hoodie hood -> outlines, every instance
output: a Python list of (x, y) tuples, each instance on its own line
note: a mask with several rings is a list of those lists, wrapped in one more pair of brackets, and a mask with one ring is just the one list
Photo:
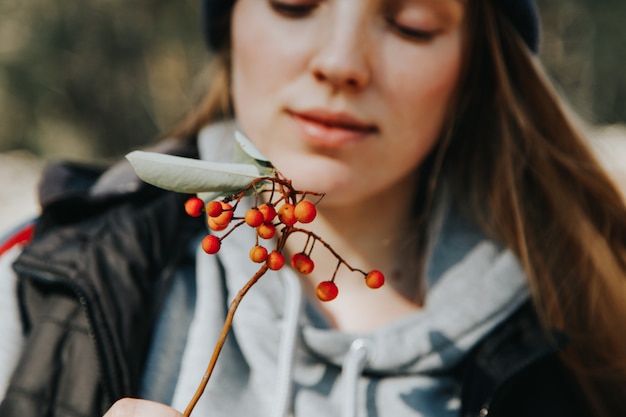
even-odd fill
[(455, 369), (477, 343), (521, 306), (529, 297), (524, 274), (514, 255), (488, 239), (474, 226), (463, 218), (445, 198), (440, 205), (441, 225), (432, 231), (430, 261), (425, 272), (428, 288), (423, 309), (394, 323), (367, 334), (346, 334), (327, 327), (321, 322), (309, 322), (302, 327), (302, 342), (312, 355), (337, 370), (337, 380), (341, 381), (342, 393), (334, 399), (343, 411), (341, 417), (361, 415), (410, 416), (458, 416), (460, 403), (459, 394), (461, 388), (455, 377)]
[(523, 271), (514, 255), (488, 239), (472, 224), (461, 216), (444, 198), (439, 207), (442, 220), (441, 226), (432, 231), (430, 259), (425, 273), (428, 288), (423, 309), (399, 321), (369, 334), (351, 335), (313, 325), (306, 326), (303, 331), (304, 341), (310, 349), (333, 364), (340, 365), (353, 340), (357, 338), (366, 340), (371, 349), (364, 371), (384, 375), (389, 375), (447, 371), (455, 367), (469, 350), (490, 331), (519, 307), (529, 297)]

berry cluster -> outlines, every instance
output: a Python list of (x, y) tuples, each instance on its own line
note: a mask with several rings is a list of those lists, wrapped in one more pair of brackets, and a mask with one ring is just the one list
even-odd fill
[[(185, 210), (191, 216), (198, 217), (206, 213), (208, 227), (214, 232), (225, 232), (220, 236), (211, 233), (206, 235), (202, 242), (202, 248), (208, 254), (215, 254), (219, 252), (223, 240), (236, 228), (245, 225), (256, 229), (256, 241), (249, 253), (250, 261), (261, 264), (271, 270), (279, 270), (287, 263), (282, 252), (288, 237), (294, 233), (304, 233), (307, 237), (305, 247), (291, 257), (290, 263), (293, 269), (304, 275), (310, 274), (316, 266), (311, 258), (312, 251), (316, 242), (322, 243), (339, 261), (332, 278), (319, 284), (315, 293), (321, 301), (331, 301), (338, 296), (338, 288), (335, 282), (335, 275), (342, 265), (352, 271), (361, 273), (367, 286), (374, 289), (381, 287), (384, 282), (384, 275), (379, 271), (375, 270), (368, 273), (350, 266), (329, 245), (313, 232), (298, 227), (299, 224), (308, 224), (314, 220), (317, 213), (315, 204), (305, 198), (310, 197), (323, 197), (318, 193), (297, 191), (292, 187), (291, 182), (278, 176), (273, 177), (263, 177), (253, 181), (245, 188), (220, 200), (214, 200), (207, 203), (197, 197), (190, 197), (185, 204)], [(252, 192), (255, 197), (255, 205), (240, 216), (235, 215), (237, 207), (242, 198)], [(260, 242), (276, 238), (275, 247), (269, 250)], [(265, 203), (258, 204), (263, 193), (269, 193)]]
[[(190, 197), (185, 204), (185, 210), (190, 216), (199, 217), (206, 214), (208, 227), (214, 232), (223, 232), (220, 236), (210, 233), (203, 238), (202, 247), (207, 254), (215, 254), (220, 251), (223, 240), (238, 227), (245, 225), (256, 229), (255, 242), (249, 253), (251, 261), (260, 264), (260, 268), (240, 290), (230, 304), (223, 328), (206, 371), (198, 388), (184, 413), (184, 417), (189, 417), (203, 392), (214, 369), (221, 350), (224, 344), (237, 307), (250, 288), (269, 270), (279, 270), (287, 263), (282, 252), (289, 237), (295, 233), (302, 233), (306, 235), (306, 241), (302, 250), (292, 256), (290, 261), (292, 268), (305, 276), (313, 272), (315, 265), (311, 257), (314, 245), (318, 242), (334, 255), (338, 262), (332, 277), (328, 280), (321, 282), (316, 289), (317, 297), (322, 301), (330, 301), (336, 298), (339, 292), (335, 280), (336, 273), (342, 265), (351, 271), (361, 273), (366, 284), (370, 288), (380, 288), (384, 283), (384, 276), (380, 271), (374, 270), (367, 273), (352, 267), (327, 243), (320, 237), (308, 230), (300, 228), (298, 224), (307, 224), (314, 220), (317, 213), (315, 204), (305, 198), (310, 197), (322, 198), (320, 193), (298, 191), (293, 188), (290, 182), (276, 173), (276, 176), (256, 178), (245, 188), (220, 200), (214, 200), (207, 203), (197, 197)], [(243, 216), (236, 216), (237, 208), (243, 197), (254, 194), (254, 206), (246, 211)], [(261, 242), (269, 242), (275, 238), (275, 246), (269, 251)]]

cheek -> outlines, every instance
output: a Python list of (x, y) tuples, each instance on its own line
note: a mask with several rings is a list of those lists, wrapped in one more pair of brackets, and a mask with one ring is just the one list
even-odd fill
[[(274, 82), (271, 69), (264, 68), (269, 65), (262, 47), (254, 48), (255, 43), (241, 37), (234, 46), (232, 56), (231, 91), (234, 110), (238, 123), (246, 134), (254, 141), (258, 140), (265, 124), (269, 122), (270, 116), (268, 102), (272, 96), (271, 87)], [(262, 148), (262, 144), (256, 143)]]
[(245, 33), (241, 34), (235, 33), (233, 38), (232, 61), (232, 72), (231, 76), (232, 84), (232, 92), (236, 108), (238, 103), (245, 103), (254, 97), (255, 90), (261, 86), (257, 79), (262, 78), (265, 72), (263, 66), (266, 65), (265, 52), (262, 47), (251, 47), (256, 44), (249, 39), (250, 33)]
[(277, 93), (278, 89), (302, 71), (308, 49), (306, 40), (312, 29), (306, 26), (299, 29), (292, 24), (272, 15), (264, 1), (258, 0), (237, 1), (233, 15), (231, 39), (232, 39), (232, 71), (233, 95), (254, 98), (265, 101)]
[(267, 27), (266, 19), (263, 18), (263, 3), (257, 0), (237, 1), (233, 13), (231, 40), (232, 44), (231, 69), (232, 94), (236, 112), (240, 106), (242, 111), (250, 107), (258, 106), (258, 102), (271, 88), (273, 81), (273, 63), (277, 58), (278, 52), (273, 45), (271, 32)]
[[(258, 0), (250, 0), (242, 3), (240, 13), (233, 15), (231, 92), (236, 118), (243, 131), (254, 141), (269, 141), (274, 135), (273, 124), (284, 100), (287, 88), (302, 74), (303, 68), (305, 44), (295, 42), (284, 34), (290, 29), (271, 24), (256, 15), (249, 17), (252, 12), (265, 13), (259, 5), (265, 3)], [(262, 151), (268, 152), (267, 143), (256, 143)]]
[[(452, 39), (437, 50), (422, 54), (418, 52), (412, 55), (404, 54), (405, 58), (401, 64), (394, 64), (393, 68), (385, 71), (388, 82), (384, 93), (387, 97), (387, 102), (394, 103), (391, 117), (401, 118), (402, 124), (418, 125), (420, 130), (439, 131), (441, 124), (448, 109), (456, 89), (460, 75), (461, 59), (460, 40)], [(386, 62), (395, 62), (387, 58)]]
[(402, 66), (395, 66), (395, 72), (387, 71), (388, 82), (384, 94), (386, 103), (395, 103), (388, 107), (391, 135), (396, 144), (393, 158), (399, 169), (410, 169), (422, 163), (424, 159), (433, 148), (441, 136), (441, 132), (459, 79), (461, 58), (460, 49), (455, 48), (438, 54), (429, 53), (428, 56), (411, 56), (404, 60)]

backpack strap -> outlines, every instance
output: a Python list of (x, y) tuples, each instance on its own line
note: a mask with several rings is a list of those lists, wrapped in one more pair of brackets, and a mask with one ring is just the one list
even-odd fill
[(0, 256), (1, 256), (17, 245), (24, 245), (29, 243), (32, 239), (35, 226), (36, 223), (36, 219), (32, 219), (27, 222), (20, 225), (12, 230), (4, 236), (0, 237)]

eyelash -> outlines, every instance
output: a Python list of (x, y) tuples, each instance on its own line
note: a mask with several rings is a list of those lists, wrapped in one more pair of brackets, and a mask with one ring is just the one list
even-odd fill
[(318, 3), (302, 4), (287, 4), (276, 1), (270, 1), (270, 5), (273, 10), (277, 13), (283, 16), (293, 18), (300, 18), (308, 16), (312, 12), (318, 7)]

